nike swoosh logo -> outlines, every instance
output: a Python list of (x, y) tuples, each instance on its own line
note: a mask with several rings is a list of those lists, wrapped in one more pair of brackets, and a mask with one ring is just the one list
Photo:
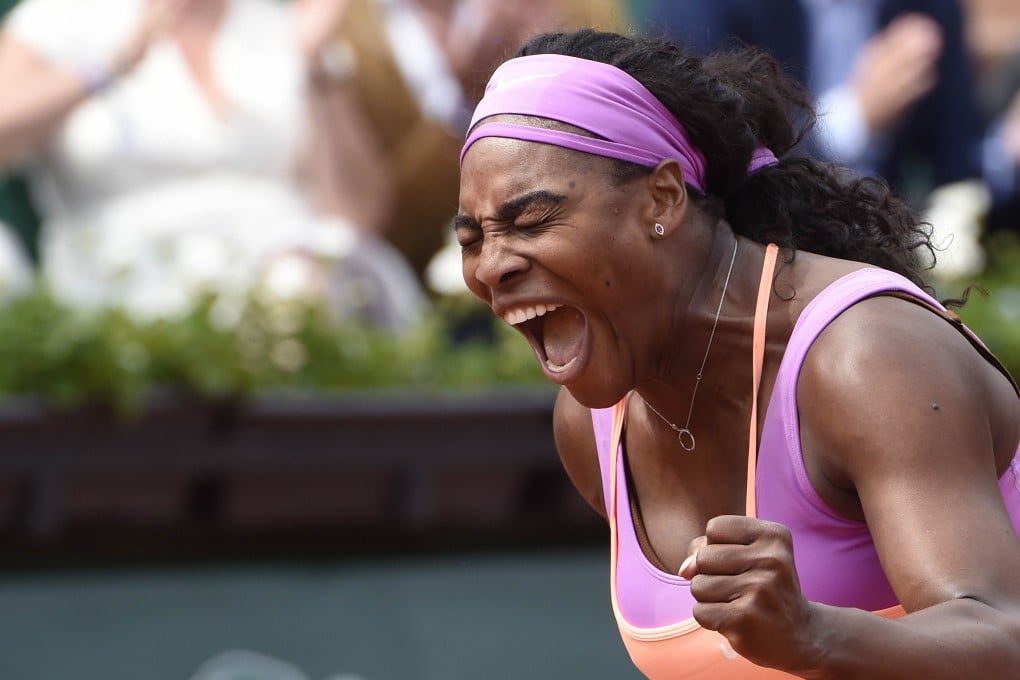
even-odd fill
[(491, 89), (494, 91), (503, 90), (524, 82), (541, 79), (550, 79), (556, 77), (557, 74), (548, 73), (550, 74), (533, 74), (510, 79), (501, 79), (495, 82), (494, 83)]

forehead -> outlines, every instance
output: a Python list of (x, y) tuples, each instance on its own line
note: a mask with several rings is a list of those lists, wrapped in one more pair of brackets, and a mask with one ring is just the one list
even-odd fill
[(572, 189), (605, 183), (611, 179), (612, 160), (547, 144), (497, 137), (486, 137), (474, 143), (465, 156), (461, 171), (460, 196), (462, 208), (468, 209), (477, 203), (496, 202), (517, 194), (538, 189), (544, 189), (565, 193)]

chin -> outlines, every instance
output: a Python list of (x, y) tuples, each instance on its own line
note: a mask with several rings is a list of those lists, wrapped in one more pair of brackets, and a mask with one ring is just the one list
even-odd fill
[(574, 399), (583, 406), (593, 409), (600, 409), (612, 407), (628, 394), (632, 387), (614, 387), (605, 384), (593, 385), (584, 385), (581, 380), (564, 386)]

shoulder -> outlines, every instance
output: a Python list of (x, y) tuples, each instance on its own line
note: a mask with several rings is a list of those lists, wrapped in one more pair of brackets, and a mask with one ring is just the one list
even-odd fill
[(891, 586), (908, 612), (971, 593), (990, 602), (1014, 592), (1020, 556), (1016, 543), (1002, 538), (1016, 535), (1003, 501), (997, 478), (1014, 457), (1020, 437), (1019, 401), (1008, 379), (992, 366), (953, 325), (917, 304), (891, 297), (874, 297), (850, 307), (825, 329), (809, 352), (796, 389), (803, 459), (814, 488), (834, 488), (847, 505), (832, 506), (844, 515), (865, 521)]
[(918, 456), (917, 465), (933, 462), (919, 459), (946, 450), (939, 445), (954, 438), (970, 437), (975, 443), (983, 437), (1001, 441), (1003, 446), (1016, 446), (1017, 421), (1016, 396), (1008, 380), (990, 364), (954, 326), (924, 307), (899, 298), (878, 295), (861, 301), (847, 308), (821, 332), (806, 355), (797, 385), (798, 405), (804, 437), (817, 443), (813, 451), (838, 479), (848, 483), (874, 465), (876, 469)]
[[(845, 389), (876, 388), (911, 370), (929, 369), (911, 376), (911, 382), (915, 384), (957, 378), (972, 374), (975, 367), (987, 363), (964, 336), (948, 321), (922, 305), (880, 292), (853, 303), (843, 310), (819, 333), (805, 359), (801, 375), (822, 387), (829, 385)], [(875, 371), (889, 371), (890, 375), (882, 374), (880, 384), (874, 384)]]
[(603, 495), (602, 478), (591, 410), (577, 402), (564, 387), (559, 393), (554, 408), (554, 436), (558, 452), (567, 474), (584, 499), (601, 515), (605, 516), (605, 505)]

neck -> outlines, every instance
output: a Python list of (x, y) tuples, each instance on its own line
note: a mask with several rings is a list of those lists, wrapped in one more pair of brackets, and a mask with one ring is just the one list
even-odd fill
[(699, 411), (711, 410), (728, 391), (720, 388), (746, 373), (750, 366), (751, 329), (763, 248), (747, 239), (738, 239), (722, 224), (711, 227), (712, 236), (702, 256), (688, 252), (684, 260), (705, 262), (702, 267), (688, 272), (683, 278), (698, 281), (690, 293), (676, 292), (677, 304), (652, 374), (636, 386), (638, 393), (673, 424), (683, 428), (691, 411), (691, 422), (697, 422)]

